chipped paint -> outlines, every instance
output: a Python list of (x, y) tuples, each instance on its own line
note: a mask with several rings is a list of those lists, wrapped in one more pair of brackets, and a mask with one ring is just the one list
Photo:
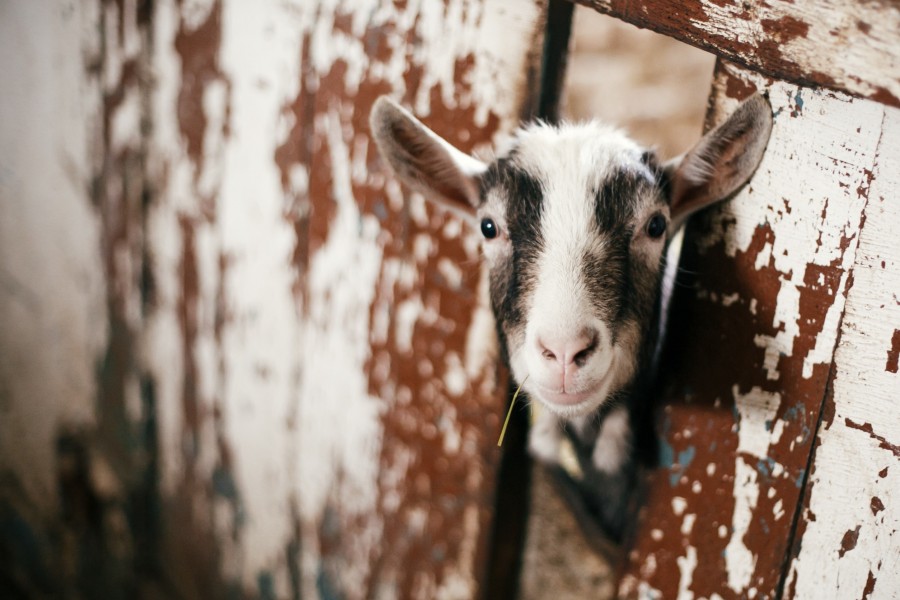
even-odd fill
[(900, 211), (896, 190), (900, 189), (900, 150), (888, 141), (900, 133), (900, 109), (884, 109), (883, 132), (877, 152), (857, 257), (853, 269), (853, 286), (849, 289), (835, 362), (831, 393), (826, 400), (826, 419), (818, 435), (801, 526), (785, 589), (789, 597), (815, 597), (824, 594), (846, 597), (891, 598), (900, 587), (900, 511), (896, 502), (900, 481), (896, 432), (900, 431), (900, 412), (885, 408), (895, 406), (900, 383), (897, 373), (884, 368), (884, 349), (891, 347), (894, 328), (900, 319), (900, 251), (893, 241)]
[[(710, 221), (711, 230), (697, 243), (702, 250), (724, 242), (726, 255), (733, 257), (750, 252), (752, 247), (762, 243), (753, 263), (756, 270), (778, 274), (778, 289), (771, 325), (774, 333), (757, 333), (753, 342), (765, 351), (764, 366), (768, 380), (779, 380), (779, 363), (802, 348), (802, 377), (811, 378), (816, 365), (830, 364), (843, 306), (843, 296), (835, 292), (846, 289), (855, 248), (860, 215), (867, 195), (857, 193), (859, 171), (853, 172), (851, 165), (860, 165), (871, 159), (881, 126), (881, 116), (877, 110), (854, 120), (856, 110), (850, 102), (831, 102), (829, 118), (838, 124), (854, 122), (835, 135), (814, 144), (812, 153), (802, 155), (799, 148), (774, 146), (768, 150), (760, 169), (763, 174), (779, 161), (786, 164), (804, 163), (814, 169), (829, 168), (829, 163), (837, 166), (832, 178), (807, 179), (795, 178), (773, 181), (771, 193), (786, 198), (801, 198), (808, 203), (804, 210), (778, 210), (768, 198), (762, 203), (731, 203)], [(804, 292), (830, 297), (824, 314), (808, 321), (803, 320)], [(796, 138), (806, 133), (811, 125), (803, 120), (780, 118), (777, 123), (784, 136)], [(774, 87), (770, 92), (776, 113), (780, 95), (789, 104), (795, 96), (791, 90)], [(822, 269), (840, 268), (839, 279), (825, 279)], [(828, 101), (824, 94), (810, 100), (810, 112), (823, 110), (814, 104), (819, 98)], [(760, 197), (765, 198), (767, 191), (758, 183), (755, 187)], [(861, 141), (857, 147), (844, 143), (847, 138)], [(809, 338), (811, 342), (800, 343), (800, 336)], [(836, 196), (832, 190), (836, 183), (840, 188)]]
[[(848, 2), (841, 0), (780, 2), (776, 3), (754, 0), (737, 3), (718, 0), (699, 0), (679, 4), (675, 11), (670, 0), (643, 0), (637, 4), (624, 0), (577, 0), (581, 3), (639, 26), (646, 27), (709, 51), (726, 59), (744, 64), (756, 71), (794, 84), (818, 86), (900, 107), (900, 56), (896, 42), (896, 31), (900, 30), (900, 8), (889, 2)], [(802, 102), (798, 102), (797, 109), (802, 110)]]
[[(661, 472), (653, 476), (641, 525), (642, 531), (629, 558), (620, 589), (622, 596), (635, 598), (641, 582), (667, 596), (726, 597), (776, 596), (806, 475), (806, 467), (839, 333), (848, 290), (858, 285), (851, 272), (856, 261), (865, 208), (871, 196), (884, 109), (876, 104), (772, 81), (720, 61), (714, 86), (712, 118), (727, 114), (739, 99), (755, 87), (767, 90), (776, 118), (770, 145), (754, 177), (735, 199), (699, 216), (686, 229), (682, 265), (694, 280), (675, 287), (667, 344), (661, 358), (669, 392), (662, 411)], [(643, 569), (652, 556), (657, 567), (650, 575)], [(696, 548), (696, 564), (686, 555), (686, 548)], [(711, 347), (727, 347), (727, 352), (710, 356)], [(883, 372), (886, 341), (879, 354)], [(695, 515), (688, 528), (684, 515)], [(689, 571), (690, 584), (680, 586)]]
[(697, 565), (697, 553), (696, 548), (692, 546), (688, 546), (685, 551), (685, 555), (676, 559), (680, 573), (677, 598), (681, 600), (693, 600), (694, 595), (690, 590), (694, 571)]
[(150, 290), (143, 280), (143, 196), (142, 81), (145, 25), (134, 1), (51, 4), (16, 2), (4, 4), (2, 23), (3, 58), (0, 63), (6, 86), (0, 140), (0, 335), (0, 499), (4, 523), (18, 523), (14, 536), (4, 525), (3, 554), (11, 559), (4, 569), (15, 577), (13, 594), (112, 596), (135, 584), (134, 564), (149, 558), (158, 523), (143, 509), (153, 487), (153, 413), (153, 387), (140, 369), (138, 342)]
[[(160, 191), (150, 213), (156, 300), (146, 345), (160, 400), (162, 491), (172, 510), (189, 501), (194, 509), (182, 522), (219, 542), (219, 555), (208, 557), (234, 588), (284, 596), (362, 598), (378, 590), (390, 597), (472, 597), (480, 579), (497, 457), (487, 451), (499, 430), (500, 395), (495, 336), (480, 268), (475, 232), (432, 210), (419, 194), (407, 197), (381, 166), (366, 134), (368, 109), (379, 93), (392, 93), (414, 107), (448, 138), (469, 150), (490, 144), (495, 133), (512, 128), (529, 100), (525, 89), (543, 9), (536, 3), (461, 1), (396, 5), (357, 1), (247, 3), (217, 0), (199, 3), (156, 2), (154, 9), (155, 63), (158, 81), (152, 100), (154, 127), (150, 166)], [(211, 493), (209, 481), (230, 481), (228, 494)]]
[(780, 430), (771, 427), (781, 402), (779, 393), (766, 393), (758, 387), (745, 394), (740, 394), (736, 385), (733, 389), (735, 407), (738, 413), (738, 441), (733, 490), (734, 506), (730, 531), (731, 537), (725, 549), (725, 557), (728, 586), (735, 592), (744, 592), (749, 585), (757, 559), (744, 543), (744, 539), (756, 508), (759, 495), (759, 473), (755, 466), (758, 460), (767, 458), (770, 445), (779, 442)]

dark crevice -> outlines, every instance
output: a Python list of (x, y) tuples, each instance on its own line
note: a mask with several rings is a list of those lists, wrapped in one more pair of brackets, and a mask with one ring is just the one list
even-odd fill
[[(530, 504), (532, 472), (532, 461), (527, 452), (529, 417), (528, 402), (521, 398), (514, 410), (503, 442), (501, 459), (497, 474), (494, 513), (483, 589), (480, 596), (487, 600), (513, 600), (518, 597)], [(552, 123), (558, 121), (560, 105), (567, 62), (574, 5), (566, 0), (549, 0), (540, 70), (539, 88), (533, 95), (538, 100), (535, 114), (529, 115)], [(511, 399), (514, 391), (511, 387), (506, 398)], [(524, 105), (534, 107), (534, 103), (526, 101)]]
[[(513, 600), (517, 598), (530, 505), (531, 471), (532, 462), (527, 453), (528, 425), (528, 401), (517, 402), (518, 406), (512, 413), (502, 448), (502, 455), (497, 475), (497, 488), (492, 529), (492, 540), (484, 589), (481, 597), (486, 600)], [(514, 390), (510, 389), (510, 398)]]
[(573, 18), (574, 4), (566, 0), (549, 0), (548, 11), (543, 53), (538, 109), (538, 118), (553, 123), (559, 121), (561, 101), (568, 59), (569, 47)]

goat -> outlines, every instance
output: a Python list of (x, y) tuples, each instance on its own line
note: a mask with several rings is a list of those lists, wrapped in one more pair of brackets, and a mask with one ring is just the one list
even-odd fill
[(586, 508), (610, 537), (620, 539), (626, 526), (638, 468), (636, 432), (651, 429), (648, 406), (661, 312), (660, 291), (668, 240), (691, 213), (730, 196), (750, 178), (762, 158), (772, 127), (771, 107), (758, 93), (741, 104), (725, 122), (708, 133), (685, 155), (663, 163), (620, 131), (597, 122), (554, 125), (538, 122), (519, 128), (507, 149), (488, 164), (458, 150), (386, 96), (377, 99), (370, 116), (371, 131), (382, 156), (406, 184), (471, 221), (483, 234), (482, 250), (489, 269), (490, 298), (504, 357), (523, 392), (544, 407), (529, 433), (529, 454), (545, 464), (558, 467), (564, 435), (569, 435), (582, 471), (578, 484)]

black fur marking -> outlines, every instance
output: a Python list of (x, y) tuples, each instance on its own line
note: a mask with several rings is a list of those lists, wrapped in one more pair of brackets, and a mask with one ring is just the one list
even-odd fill
[(649, 170), (652, 176), (653, 183), (664, 192), (668, 187), (669, 181), (669, 175), (664, 165), (660, 163), (658, 158), (655, 152), (651, 150), (646, 150), (641, 157), (641, 161)]
[(505, 331), (522, 326), (525, 318), (523, 300), (535, 286), (537, 259), (544, 243), (540, 223), (543, 210), (543, 193), (539, 180), (515, 165), (509, 157), (494, 162), (482, 178), (481, 186), (482, 203), (488, 192), (496, 189), (506, 200), (506, 220), (509, 229), (507, 233), (512, 249), (509, 264), (496, 266), (492, 278), (491, 297), (494, 310)]
[(614, 342), (622, 324), (636, 320), (641, 323), (652, 314), (652, 306), (645, 306), (647, 293), (656, 289), (658, 278), (657, 274), (649, 273), (631, 259), (631, 240), (635, 234), (633, 222), (636, 208), (642, 195), (658, 193), (656, 182), (648, 178), (646, 170), (640, 169), (619, 169), (606, 180), (595, 195), (595, 220), (600, 234), (606, 238), (605, 253), (601, 256), (585, 255), (582, 260), (585, 281), (596, 308), (610, 328)]
[(611, 175), (602, 185), (595, 197), (595, 219), (601, 232), (606, 233), (629, 222), (634, 212), (637, 198), (654, 184), (647, 179), (645, 172), (634, 170), (620, 169)]
[(630, 304), (627, 300), (629, 261), (629, 236), (626, 231), (606, 234), (611, 239), (603, 256), (594, 256), (586, 253), (582, 258), (582, 268), (589, 295), (597, 312), (610, 328), (613, 338), (617, 337), (617, 328), (621, 323), (622, 309)]

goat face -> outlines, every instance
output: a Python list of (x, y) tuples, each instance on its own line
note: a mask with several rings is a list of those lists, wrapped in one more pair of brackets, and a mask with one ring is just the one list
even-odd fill
[(653, 334), (665, 239), (691, 212), (729, 195), (748, 179), (761, 158), (771, 127), (771, 112), (765, 99), (755, 95), (684, 157), (660, 166), (654, 157), (618, 131), (596, 123), (555, 126), (536, 124), (519, 130), (508, 150), (488, 165), (455, 149), (390, 100), (380, 98), (371, 117), (372, 130), (382, 154), (407, 183), (473, 219), (484, 235), (483, 251), (490, 269), (491, 300), (514, 377), (529, 395), (563, 418), (589, 414), (630, 384), (643, 364)]
[(589, 413), (633, 378), (639, 353), (652, 319), (669, 211), (664, 192), (664, 174), (651, 157), (619, 132), (596, 124), (558, 127), (536, 125), (520, 131), (510, 152), (490, 165), (481, 177), (477, 217), (485, 237), (483, 248), (490, 269), (491, 299), (515, 379), (525, 382), (525, 390), (555, 412), (568, 416)]

